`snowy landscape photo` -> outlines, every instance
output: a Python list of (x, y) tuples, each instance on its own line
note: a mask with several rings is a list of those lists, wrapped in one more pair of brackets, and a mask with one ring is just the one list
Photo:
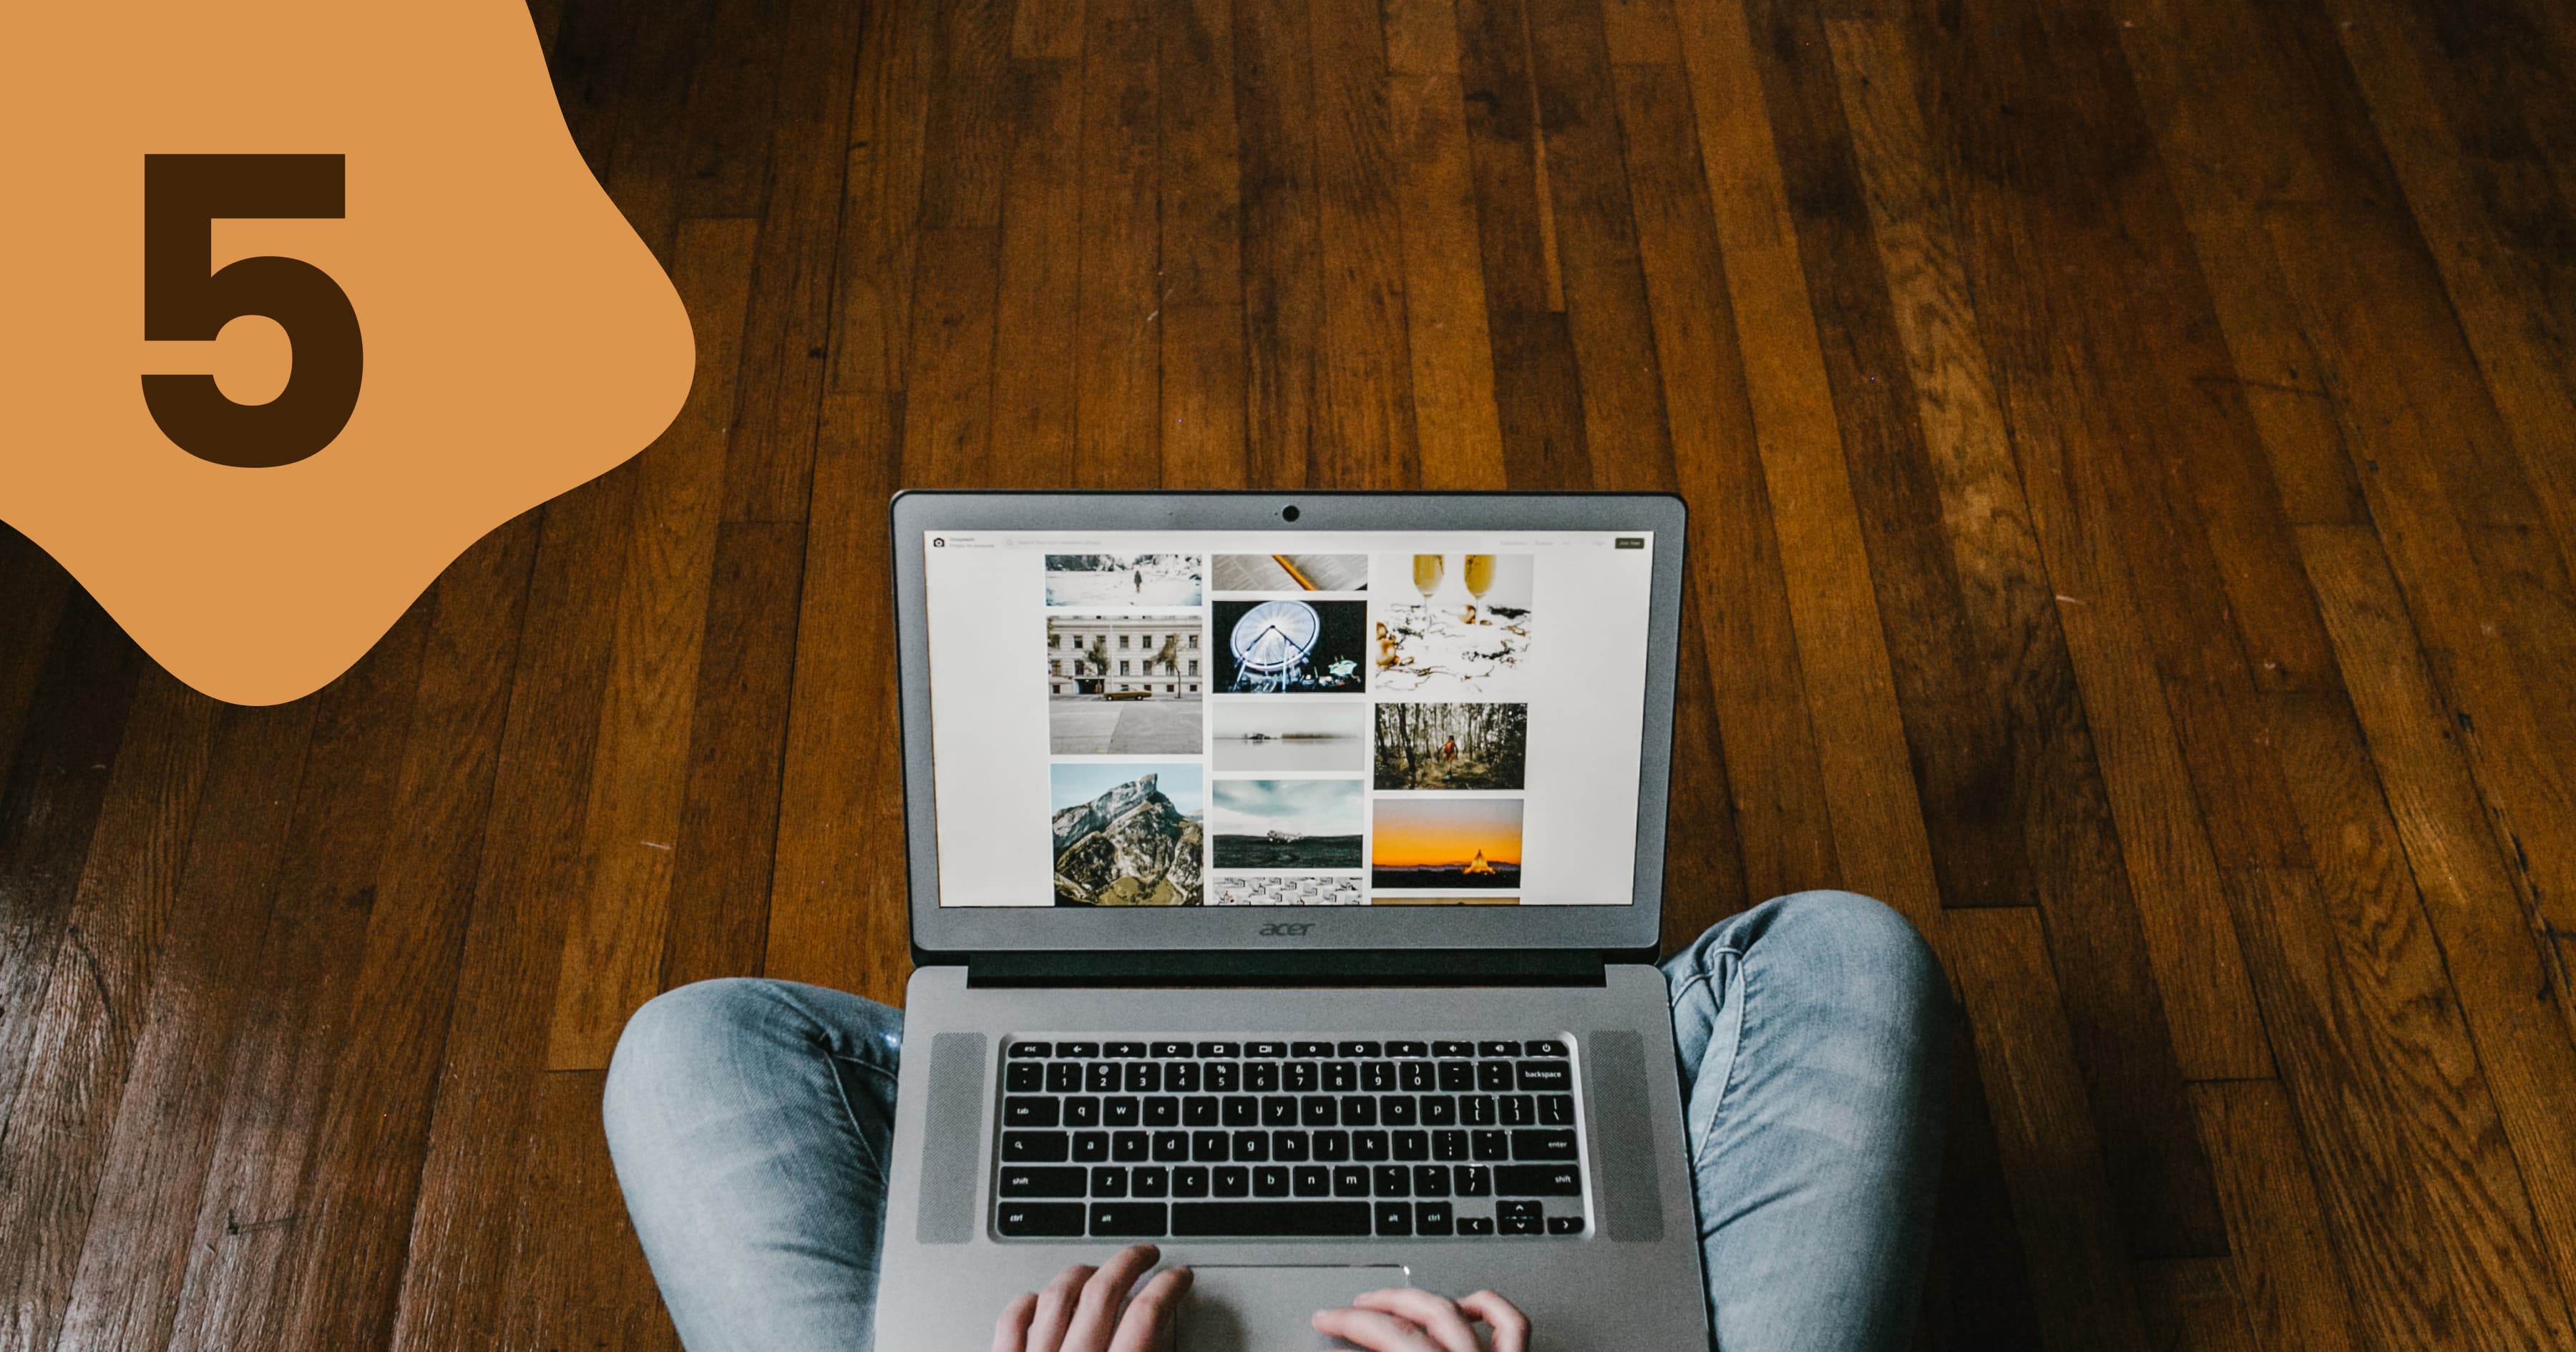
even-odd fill
[(1191, 554), (1148, 553), (1144, 554), (1050, 554), (1045, 557), (1048, 606), (1134, 606), (1197, 607), (1204, 595), (1203, 559)]

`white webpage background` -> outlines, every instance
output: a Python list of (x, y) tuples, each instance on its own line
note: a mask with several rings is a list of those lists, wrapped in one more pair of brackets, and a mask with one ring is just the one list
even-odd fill
[[(1187, 607), (1047, 607), (1044, 557), (1050, 553), (1297, 553), (1301, 554), (1532, 553), (1531, 650), (1517, 696), (1529, 705), (1520, 899), (1522, 905), (1632, 904), (1653, 556), (1652, 535), (1642, 532), (1280, 532), (1031, 532), (941, 535), (942, 547), (924, 540), (940, 896), (942, 906), (1052, 906), (1049, 691), (1041, 655), (1049, 613), (1187, 614)], [(1408, 580), (1371, 577), (1371, 611), (1418, 600)], [(1169, 763), (1189, 756), (1081, 756), (1088, 762)], [(1213, 687), (1215, 634), (1202, 638), (1202, 683)], [(1197, 623), (1206, 633), (1214, 575), (1210, 567)], [(1432, 694), (1430, 702), (1478, 701), (1476, 694)], [(1616, 549), (1616, 538), (1643, 538), (1646, 548)], [(1368, 700), (1381, 703), (1371, 665)], [(1488, 792), (1408, 796), (1489, 797)]]

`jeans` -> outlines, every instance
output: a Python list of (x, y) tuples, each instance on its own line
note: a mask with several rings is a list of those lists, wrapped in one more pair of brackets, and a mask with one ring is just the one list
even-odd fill
[[(1813, 892), (1778, 898), (1719, 924), (1666, 963), (1715, 1339), (1724, 1352), (1902, 1348), (1909, 1340), (1936, 1188), (1952, 1012), (1945, 980), (1927, 946), (1904, 920), (1877, 902), (1847, 893)], [(848, 994), (774, 980), (709, 980), (668, 992), (640, 1009), (624, 1031), (607, 1079), (604, 1114), (611, 1155), (640, 1240), (680, 1336), (690, 1352), (864, 1352), (870, 1335), (901, 1030), (899, 1012)]]

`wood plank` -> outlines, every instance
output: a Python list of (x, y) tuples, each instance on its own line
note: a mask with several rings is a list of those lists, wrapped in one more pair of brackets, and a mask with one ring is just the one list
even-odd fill
[(218, 1123), (232, 1088), (226, 1075), (235, 1028), (254, 991), (242, 973), (252, 970), (269, 916), (318, 699), (258, 708), (223, 706), (215, 711), (211, 751), (163, 958), (157, 966), (115, 1119), (103, 1143), (97, 1190), (59, 1332), (48, 1347), (166, 1347), (189, 1263), (190, 1227), (204, 1190)]
[(587, 1345), (655, 1352), (679, 1352), (678, 1336), (660, 1299), (624, 1206), (599, 1123), (605, 1074), (597, 1071), (557, 1071), (541, 1074), (537, 1087), (530, 1186), (517, 1211), (510, 1242), (514, 1287), (497, 1346), (553, 1348)]
[(1160, 483), (1167, 488), (1238, 489), (1246, 486), (1245, 382), (1246, 332), (1244, 311), (1239, 304), (1189, 305), (1167, 304), (1161, 317), (1161, 374)]
[(2497, 852), (2450, 713), (2435, 692), (2400, 595), (2375, 536), (2360, 527), (2317, 527), (2302, 532), (2300, 541), (2395, 828), (2458, 1002), (2564, 1293), (2576, 1278), (2576, 1134), (2576, 1043), (2565, 1020), (2547, 1017), (2554, 990), (2568, 1012), (2543, 940), (2546, 925)]
[(1689, 945), (1710, 927), (1766, 898), (1748, 890), (1737, 810), (1715, 715), (1706, 643), (1697, 632), (1702, 612), (1690, 590), (1697, 585), (1686, 577), (1682, 640), (1676, 650), (1676, 691), (1661, 940), (1663, 952), (1675, 952)]
[(2136, 1265), (2135, 1273), (2145, 1325), (2152, 1345), (2181, 1352), (2257, 1352), (2258, 1346), (2226, 1258), (2153, 1259)]
[(46, 984), (37, 993), (23, 1058), (8, 1062), (13, 1102), (0, 1150), (0, 1267), (7, 1322), (0, 1326), (0, 1347), (53, 1347), (95, 1203), (109, 1130), (116, 1119), (162, 951), (174, 922), (189, 835), (206, 775), (214, 705), (156, 667), (140, 679)]
[(2032, 1285), (2033, 1272), (2013, 1214), (2010, 1184), (1980, 1068), (1979, 1031), (1963, 1010), (1955, 1016), (1948, 1107), (1934, 1238), (1928, 1260), (1915, 1346), (1930, 1352), (2036, 1352), (2044, 1346)]
[(1951, 942), (1945, 956), (1975, 1030), (1975, 1049), (2030, 1275), (2029, 1288), (2045, 1343), (2052, 1348), (2143, 1349), (2147, 1346), (2103, 1156), (2039, 913), (2027, 907), (1952, 911), (1943, 922)]
[(896, 488), (903, 427), (900, 396), (856, 395), (827, 400), (804, 563), (775, 861), (769, 906), (764, 974), (852, 991), (899, 1005), (910, 969), (896, 688), (884, 657), (894, 643), (885, 499)]
[(1857, 508), (1844, 467), (1842, 440), (1763, 89), (1742, 7), (1724, 0), (1683, 0), (1676, 6), (1703, 173), (1738, 336), (1738, 349), (1782, 567), (1843, 885), (1887, 901), (1929, 933), (1939, 910), (1925, 825), (1915, 790)]
[(67, 573), (31, 541), (14, 530), (0, 524), (0, 631), (13, 639), (0, 653), (0, 783), (4, 780), (24, 739), (26, 717), (43, 675), (72, 586)]
[(1092, 0), (1087, 6), (1082, 82), (1082, 171), (1076, 363), (1078, 415), (1073, 485), (1089, 488), (1150, 488), (1159, 476), (1161, 301), (1156, 269), (1160, 214), (1157, 154), (1159, 121), (1156, 26), (1146, 0)]
[(1081, 87), (1079, 66), (1069, 62), (1029, 62), (1019, 66), (1016, 141), (1005, 190), (999, 250), (999, 274), (991, 378), (990, 458), (1020, 466), (1034, 483), (1070, 483), (1078, 417), (1076, 362), (1080, 224)]
[(1925, 442), (1933, 457), (1950, 545), (1968, 594), (1998, 598), (2004, 613), (1995, 623), (2026, 633), (2058, 627), (2078, 682), (2139, 923), (2182, 1073), (2189, 1078), (2239, 1078), (2272, 1072), (2264, 1036), (2220, 888), (2218, 869), (2153, 650), (2146, 642), (2119, 542), (2087, 524), (2118, 519), (2069, 465), (2089, 457), (2053, 453), (2048, 422), (2038, 419), (2019, 459), (1988, 364), (1979, 315), (1934, 169), (1937, 161), (1918, 107), (1914, 69), (1895, 26), (1876, 20), (1837, 20), (1827, 29), (1892, 298), (1894, 319), (1918, 391)]
[(1600, 0), (1605, 49), (1613, 65), (1681, 66), (1682, 62), (1679, 33), (1672, 0)]
[(715, 977), (758, 975), (763, 952), (791, 693), (791, 677), (806, 539), (802, 523), (728, 523), (717, 536), (708, 612), (694, 700), (685, 786), (673, 853), (668, 915), (657, 990)]
[(909, 342), (914, 253), (923, 175), (923, 138), (928, 102), (933, 6), (878, 5), (868, 7), (853, 90), (837, 281), (832, 294), (832, 393), (881, 393), (902, 390)]
[(1636, 232), (1679, 487), (1692, 505), (1690, 549), (1708, 669), (1726, 676), (1711, 688), (1741, 835), (1746, 886), (1753, 897), (1769, 897), (1838, 883), (1834, 830), (1810, 723), (1804, 679), (1736, 335), (1683, 74), (1677, 67), (1633, 66), (1617, 72), (1618, 127), (1625, 145)]
[(842, 225), (856, 50), (868, 8), (835, 0), (794, 0), (782, 17), (785, 31), (794, 35), (781, 60), (777, 101), (770, 120), (770, 188), (765, 198), (754, 253), (753, 281), (743, 334), (737, 400), (727, 454), (724, 520), (801, 523), (805, 519), (817, 418), (834, 328), (831, 311)]
[(1420, 470), (1403, 279), (1404, 255), (1389, 136), (1382, 33), (1376, 0), (1310, 0), (1315, 80), (1313, 111), (1324, 325), (1317, 369), (1315, 438), (1310, 465), (1311, 481), (1322, 488), (1417, 488)]
[[(573, 126), (577, 141), (596, 141), (602, 148), (593, 161), (604, 166), (599, 176), (614, 201), (666, 271), (671, 267), (684, 187), (684, 160), (690, 149), (688, 85), (704, 53), (704, 32), (713, 0), (692, 1), (651, 7), (615, 6), (614, 19), (623, 21), (598, 58), (600, 80), (616, 80), (615, 92)], [(589, 15), (577, 9), (573, 19), (587, 21)], [(595, 22), (604, 26), (613, 20), (605, 15)]]
[(1072, 61), (1080, 58), (1084, 12), (1082, 0), (1020, 0), (1013, 16), (1011, 56), (1022, 61)]
[(922, 229), (917, 245), (916, 290), (909, 306), (914, 328), (906, 362), (908, 433), (904, 447), (904, 482), (941, 487), (961, 487), (989, 480), (993, 471), (992, 424), (1000, 234), (996, 228), (971, 226)]
[(1283, 5), (1255, 3), (1234, 6), (1234, 89), (1240, 138), (1247, 484), (1253, 487), (1305, 486), (1310, 480), (1318, 351), (1323, 313), (1314, 135), (1311, 30), (1303, 12)]
[(389, 836), (406, 728), (417, 705), (433, 600), (424, 597), (354, 667), (320, 692), (266, 928), (241, 975), (252, 991), (223, 1074), (226, 1094), (201, 1192), (182, 1214), (192, 1221), (185, 1274), (168, 1346), (184, 1352), (285, 1344), (283, 1326), (302, 1249), (320, 1239), (301, 1232), (298, 1208), (326, 1118), (345, 1107), (335, 1096), (343, 1048), (367, 1037), (348, 1015)]
[(1459, 69), (1458, 36), (1453, 0), (1382, 0), (1382, 25), (1385, 41), (1385, 64), (1390, 73), (1398, 75), (1456, 75)]
[(781, 23), (778, 0), (713, 0), (690, 45), (695, 59), (687, 95), (685, 149), (680, 161), (676, 200), (678, 217), (750, 218), (760, 216), (771, 178), (767, 128), (780, 92), (787, 28)]
[(2289, 1101), (2279, 1081), (2260, 1079), (2196, 1084), (2190, 1090), (2228, 1222), (2235, 1283), (2262, 1348), (2306, 1348), (2313, 1352), (2345, 1352), (2356, 1345), (2351, 1296), (2332, 1245)]
[[(1445, 0), (1439, 7), (1439, 27), (1448, 34), (1450, 71), (1443, 73), (1392, 73), (1386, 88), (1403, 252), (1407, 347), (1423, 487), (1456, 489), (1500, 489), (1505, 477), (1490, 334), (1480, 269), (1479, 232), (1461, 90), (1455, 71), (1455, 32)], [(1397, 46), (1396, 29), (1389, 24), (1389, 49)]]
[[(1223, 0), (1160, 0), (1156, 18), (1158, 101), (1161, 126), (1157, 162), (1160, 244), (1160, 482), (1167, 487), (1240, 488), (1246, 483), (1245, 372), (1247, 357), (1243, 294), (1240, 132), (1236, 115), (1233, 6)], [(1062, 482), (1035, 464), (1033, 482)]]
[(958, 0), (938, 6), (929, 85), (940, 95), (930, 100), (924, 131), (920, 224), (924, 229), (996, 229), (1000, 223), (1004, 179), (1012, 142), (1010, 41), (1014, 22), (1010, 0)]
[(731, 418), (757, 226), (749, 221), (691, 221), (681, 227), (674, 279), (698, 329), (698, 369), (690, 396), (670, 429), (634, 461), (638, 498), (632, 541), (617, 596), (617, 618), (584, 830), (589, 879), (567, 923), (547, 1054), (549, 1069), (604, 1068), (628, 1013), (657, 991), (674, 847), (683, 801), (683, 774), (721, 510), (727, 424)]

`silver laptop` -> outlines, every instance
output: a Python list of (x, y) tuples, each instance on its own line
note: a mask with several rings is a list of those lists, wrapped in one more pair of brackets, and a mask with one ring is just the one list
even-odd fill
[(1334, 1346), (1308, 1327), (1311, 1312), (1386, 1285), (1503, 1293), (1554, 1350), (1707, 1347), (1709, 1334), (1665, 986), (1656, 967), (1685, 511), (1669, 496), (1265, 493), (1047, 494), (908, 492), (892, 503), (913, 951), (876, 1332), (885, 1350), (983, 1348), (1010, 1297), (1138, 1240), (1198, 1272), (1180, 1327), (1181, 1352), (1282, 1352)]

